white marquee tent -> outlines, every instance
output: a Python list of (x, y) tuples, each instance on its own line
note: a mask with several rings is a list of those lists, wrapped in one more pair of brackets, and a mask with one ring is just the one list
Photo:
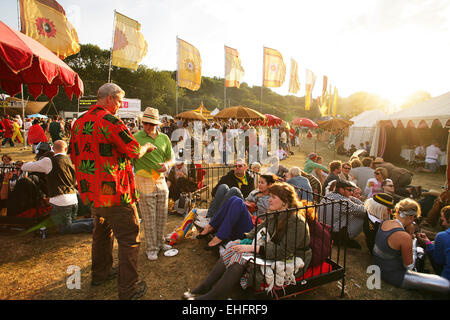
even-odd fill
[[(430, 128), (433, 123), (443, 128), (450, 127), (450, 91), (448, 93), (435, 97), (412, 106), (408, 108), (392, 114), (381, 120), (387, 120), (385, 122), (392, 124), (393, 128), (401, 127), (408, 128), (406, 127), (417, 128)], [(380, 120), (377, 122), (376, 131), (372, 140), (372, 145), (370, 154), (376, 156), (380, 156), (379, 151), (379, 144), (383, 143)]]
[(364, 112), (350, 119), (354, 123), (351, 127), (350, 125), (348, 135), (344, 140), (344, 148), (349, 149), (352, 144), (358, 149), (360, 143), (364, 143), (367, 141), (371, 142), (376, 128), (377, 121), (382, 119), (386, 119), (387, 115), (383, 111), (378, 109), (364, 111)]

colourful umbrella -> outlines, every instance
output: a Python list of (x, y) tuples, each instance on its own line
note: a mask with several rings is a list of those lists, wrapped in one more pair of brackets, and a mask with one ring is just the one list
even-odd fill
[(27, 84), (29, 92), (33, 95), (35, 99), (43, 93), (50, 99), (58, 94), (59, 86), (63, 86), (67, 95), (71, 98), (74, 93), (78, 98), (83, 94), (84, 88), (83, 83), (76, 72), (49, 50), (38, 42), (22, 33), (9, 27), (0, 20), (0, 85), (2, 89), (12, 96), (21, 92), (21, 84)]
[(250, 108), (245, 107), (241, 106), (235, 106), (227, 108), (226, 108), (222, 110), (214, 116), (214, 119), (220, 120), (219, 119), (227, 120), (231, 118), (237, 119), (240, 120), (244, 119), (245, 121), (256, 120), (260, 119), (265, 121), (266, 117), (264, 115), (257, 111)]
[(192, 110), (190, 110), (181, 113), (175, 116), (176, 119), (191, 120), (196, 120), (206, 122), (208, 122), (208, 119), (207, 119), (202, 115)]
[(302, 127), (306, 127), (315, 128), (319, 126), (313, 121), (307, 118), (297, 118), (292, 121), (292, 123), (293, 125)]
[(269, 114), (265, 114), (267, 121), (267, 125), (270, 126), (278, 126), (282, 124), (283, 120), (276, 116)]

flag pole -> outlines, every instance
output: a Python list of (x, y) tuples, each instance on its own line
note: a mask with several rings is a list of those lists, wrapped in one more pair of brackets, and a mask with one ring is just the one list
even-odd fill
[(226, 107), (226, 47), (224, 44), (224, 54), (225, 58), (224, 67), (224, 110)]
[(112, 61), (112, 55), (114, 43), (115, 25), (116, 10), (114, 10), (113, 26), (112, 30), (112, 37), (110, 53), (109, 69), (108, 72), (108, 83), (112, 82), (111, 81), (111, 77)]
[(263, 64), (262, 81), (261, 91), (260, 102), (260, 111), (262, 114), (262, 103), (263, 95), (264, 79), (265, 62), (265, 48), (263, 44)]
[(177, 49), (176, 60), (176, 96), (176, 111), (175, 115), (179, 114), (178, 113), (178, 94), (179, 72), (178, 68), (179, 52), (179, 47), (178, 34), (176, 37), (176, 45)]

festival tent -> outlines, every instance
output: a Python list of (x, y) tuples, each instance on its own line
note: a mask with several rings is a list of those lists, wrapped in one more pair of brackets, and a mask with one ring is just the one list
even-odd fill
[(213, 118), (210, 111), (206, 109), (203, 105), (203, 103), (201, 103), (201, 104), (197, 109), (191, 110), (201, 115), (207, 119), (210, 120)]
[(213, 116), (217, 114), (217, 112), (218, 114), (220, 110), (217, 108), (216, 108), (212, 111), (211, 111), (210, 115)]
[(370, 154), (374, 156), (384, 157), (387, 151), (394, 150), (399, 153), (403, 143), (411, 145), (420, 143), (429, 144), (433, 140), (438, 140), (445, 148), (447, 144), (448, 130), (450, 126), (450, 91), (448, 93), (435, 97), (412, 106), (408, 108), (392, 114), (377, 122), (376, 130), (372, 140), (372, 145)]
[(364, 111), (364, 112), (350, 119), (354, 124), (349, 127), (348, 136), (344, 140), (344, 148), (349, 149), (352, 144), (357, 148), (359, 147), (360, 143), (364, 143), (367, 141), (371, 142), (376, 128), (377, 121), (382, 119), (386, 119), (387, 116), (386, 113), (378, 109)]

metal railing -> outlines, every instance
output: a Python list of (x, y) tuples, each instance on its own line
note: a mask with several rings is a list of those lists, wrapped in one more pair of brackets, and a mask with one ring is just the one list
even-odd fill
[[(341, 280), (341, 298), (344, 294), (346, 262), (346, 246), (339, 242), (334, 242), (333, 222), (339, 214), (338, 228), (348, 225), (349, 217), (349, 202), (344, 200), (333, 200), (320, 194), (294, 186), (302, 202), (302, 206), (282, 211), (267, 212), (258, 216), (263, 222), (256, 222), (255, 226), (258, 231), (268, 221), (275, 225), (266, 227), (275, 230), (279, 227), (280, 215), (287, 214), (303, 213), (304, 219), (295, 219), (296, 224), (301, 223), (304, 229), (302, 233), (305, 238), (299, 242), (304, 243), (309, 242), (314, 245), (312, 254), (316, 265), (303, 267), (295, 276), (295, 285), (281, 286), (274, 286), (271, 292), (277, 299), (289, 297), (328, 283)], [(208, 166), (196, 167), (190, 166), (188, 177), (197, 179), (196, 182), (202, 182), (194, 193), (192, 198), (197, 208), (201, 204), (208, 207), (212, 200), (211, 191), (217, 184), (221, 177), (228, 173), (235, 166)], [(299, 229), (296, 225), (294, 235), (285, 233), (285, 248), (275, 247), (274, 257), (279, 257), (277, 250), (280, 249), (287, 254), (288, 239), (297, 243), (299, 235)], [(264, 288), (267, 284), (257, 284), (253, 282), (253, 294), (260, 296), (264, 293)], [(256, 261), (260, 259), (267, 261), (267, 257), (255, 254), (249, 260)], [(256, 282), (256, 272), (261, 272), (259, 266), (253, 268), (253, 278)], [(286, 261), (292, 253), (279, 259), (284, 262), (284, 268), (286, 268)], [(259, 174), (254, 174), (255, 189), (258, 185)], [(276, 283), (277, 266), (275, 264), (274, 277), (274, 283)], [(266, 270), (269, 266), (265, 263), (262, 270)], [(305, 199), (314, 199), (311, 203)], [(285, 229), (289, 227), (287, 219)], [(262, 274), (263, 279), (266, 279), (266, 274)], [(321, 263), (317, 264), (317, 256)], [(256, 253), (256, 240), (254, 242)], [(283, 242), (281, 238), (277, 241)], [(311, 232), (306, 232), (307, 228)], [(294, 258), (294, 268), (296, 267)]]

